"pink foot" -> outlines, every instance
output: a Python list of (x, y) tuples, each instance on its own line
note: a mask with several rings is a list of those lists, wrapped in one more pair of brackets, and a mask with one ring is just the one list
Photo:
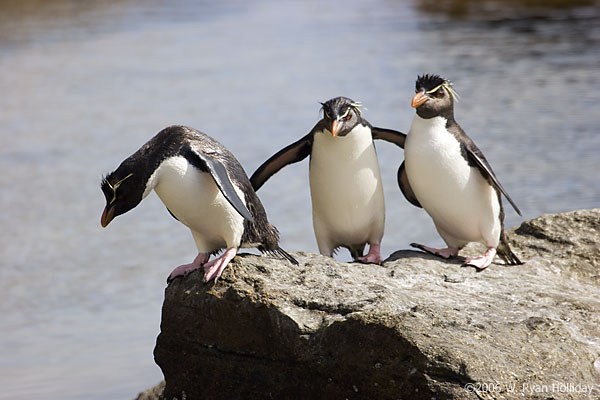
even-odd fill
[(204, 265), (205, 274), (204, 277), (204, 281), (208, 282), (213, 279), (217, 280), (221, 275), (223, 271), (230, 261), (234, 258), (237, 253), (237, 248), (228, 248), (222, 255), (216, 259)]
[(411, 243), (410, 246), (420, 249), (430, 254), (438, 256), (447, 259), (452, 258), (457, 256), (459, 250), (458, 248), (450, 247), (439, 249), (426, 246), (421, 244), (415, 243)]
[(185, 276), (195, 270), (201, 268), (203, 264), (207, 262), (210, 256), (210, 253), (199, 253), (191, 264), (187, 264), (181, 265), (174, 269), (171, 273), (167, 279), (167, 283), (169, 283), (174, 279), (179, 276)]
[(496, 254), (496, 248), (490, 246), (483, 255), (478, 257), (466, 258), (462, 266), (470, 266), (474, 267), (479, 270), (483, 270), (491, 264)]
[(367, 255), (358, 258), (358, 261), (365, 263), (373, 263), (377, 264), (381, 263), (382, 259), (380, 255), (380, 244), (370, 243), (369, 246), (369, 251)]

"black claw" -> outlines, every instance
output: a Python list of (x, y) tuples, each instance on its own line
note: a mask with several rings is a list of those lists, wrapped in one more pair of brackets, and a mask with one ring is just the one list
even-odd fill
[(358, 258), (354, 259), (353, 262), (355, 262), (363, 264), (368, 264), (381, 265), (379, 266), (383, 265), (383, 259), (382, 261), (378, 263), (365, 261), (361, 260)]
[(424, 249), (424, 246), (420, 244), (413, 242), (409, 244), (411, 245), (410, 246), (421, 250), (426, 252), (427, 253), (431, 254), (431, 253)]
[(461, 265), (461, 267), (471, 267), (475, 269), (475, 271), (479, 273), (480, 272), (481, 272), (488, 268), (487, 267), (481, 268), (472, 264), (471, 264), (467, 262), (463, 262)]
[(410, 246), (413, 247), (417, 248), (421, 250), (427, 254), (433, 255), (447, 260), (453, 259), (457, 257), (458, 256), (454, 255), (445, 256), (436, 252), (432, 252), (425, 248), (425, 246), (417, 243), (412, 242), (414, 243), (410, 243)]
[(181, 275), (177, 275), (173, 277), (174, 276), (169, 275), (167, 278), (167, 284), (171, 283), (173, 281), (178, 278), (187, 278), (187, 277), (192, 271), (188, 271)]

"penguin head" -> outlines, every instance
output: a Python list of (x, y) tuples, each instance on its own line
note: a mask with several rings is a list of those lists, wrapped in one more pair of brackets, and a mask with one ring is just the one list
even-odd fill
[(337, 97), (321, 103), (324, 116), (323, 118), (332, 136), (346, 136), (355, 126), (361, 122), (361, 112), (359, 108), (361, 104), (345, 97)]
[(410, 105), (417, 110), (416, 111), (419, 116), (426, 119), (433, 118), (439, 116), (447, 118), (453, 118), (453, 106), (454, 102), (457, 98), (457, 93), (453, 90), (451, 82), (437, 75), (430, 75), (426, 74), (418, 77), (416, 84), (415, 94)]
[(101, 188), (104, 194), (106, 201), (106, 205), (101, 217), (101, 226), (105, 227), (117, 216), (125, 213), (137, 206), (141, 201), (145, 190), (145, 186), (141, 179), (140, 175), (132, 172), (132, 169), (128, 168), (122, 164), (118, 169), (110, 173), (103, 178), (101, 184)]

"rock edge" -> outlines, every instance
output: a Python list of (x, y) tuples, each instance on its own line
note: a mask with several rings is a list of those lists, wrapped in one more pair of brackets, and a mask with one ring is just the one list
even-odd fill
[[(575, 399), (600, 397), (600, 270), (600, 209), (545, 215), (526, 222), (509, 232), (510, 245), (527, 264), (520, 266), (506, 266), (497, 261), (482, 273), (460, 266), (460, 260), (448, 261), (406, 249), (393, 253), (383, 265), (343, 263), (316, 254), (294, 253), (301, 265), (294, 267), (280, 260), (250, 255), (238, 256), (216, 284), (203, 284), (199, 272), (173, 282), (166, 289), (161, 328), (154, 355), (165, 376), (164, 399), (268, 398), (287, 399), (305, 398), (378, 399), (498, 399), (531, 398)], [(585, 385), (594, 393), (582, 392)]]

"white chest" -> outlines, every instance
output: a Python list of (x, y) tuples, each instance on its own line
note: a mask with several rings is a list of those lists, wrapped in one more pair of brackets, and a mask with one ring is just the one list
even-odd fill
[(441, 117), (426, 119), (415, 116), (405, 143), (405, 166), (407, 175), (414, 193), (423, 207), (431, 216), (438, 227), (456, 237), (476, 241), (480, 240), (484, 230), (498, 230), (499, 218), (498, 219), (499, 205), (495, 191), (483, 177), (477, 168), (469, 166), (462, 154), (458, 140), (446, 130), (446, 120)]
[[(149, 182), (161, 200), (177, 219), (192, 230), (200, 251), (213, 251), (222, 247), (239, 246), (243, 230), (243, 217), (232, 207), (219, 190), (209, 173), (202, 172), (187, 162), (184, 157), (174, 157), (166, 160), (161, 164)], [(240, 197), (244, 201), (243, 193), (236, 187), (236, 191)]]
[[(328, 131), (315, 133), (311, 156), (309, 173), (313, 213), (313, 218), (321, 223), (322, 229), (339, 236), (348, 235), (348, 240), (359, 240), (353, 237), (358, 233), (363, 234), (376, 223), (382, 226), (385, 212), (382, 184), (377, 156), (374, 148), (370, 128), (358, 124), (347, 136), (332, 137)], [(317, 236), (317, 222), (315, 220), (315, 229)]]
[(468, 180), (471, 173), (471, 169), (462, 155), (460, 145), (457, 139), (446, 130), (446, 119), (441, 117), (426, 119), (415, 116), (405, 143), (406, 170), (410, 180), (412, 176), (419, 191), (426, 191), (431, 188), (431, 184), (435, 183), (442, 186), (442, 191), (447, 187), (463, 187)]

